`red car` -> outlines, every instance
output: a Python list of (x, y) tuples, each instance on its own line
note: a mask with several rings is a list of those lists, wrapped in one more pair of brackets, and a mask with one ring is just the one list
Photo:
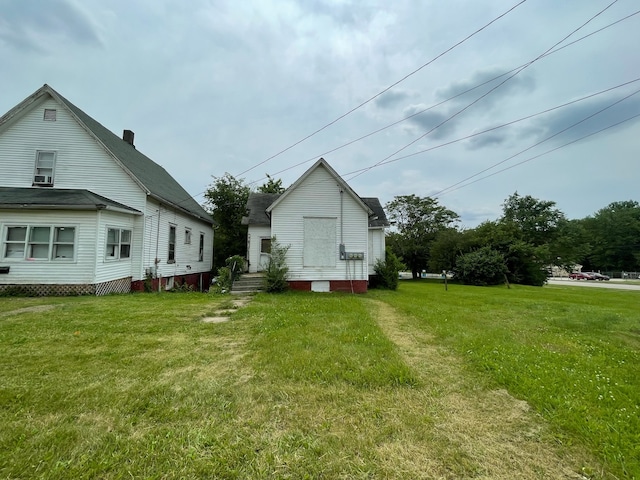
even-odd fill
[(578, 280), (595, 280), (595, 278), (592, 274), (584, 272), (574, 272), (569, 275), (570, 280), (571, 279)]

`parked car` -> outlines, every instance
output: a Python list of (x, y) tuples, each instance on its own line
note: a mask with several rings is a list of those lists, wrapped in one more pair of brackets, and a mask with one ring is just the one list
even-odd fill
[(574, 272), (569, 275), (570, 280), (571, 279), (578, 280), (595, 280), (595, 277), (591, 274), (587, 272)]
[(598, 273), (599, 272), (584, 272), (594, 277), (595, 280), (602, 281), (609, 281), (610, 279), (610, 277), (606, 275)]

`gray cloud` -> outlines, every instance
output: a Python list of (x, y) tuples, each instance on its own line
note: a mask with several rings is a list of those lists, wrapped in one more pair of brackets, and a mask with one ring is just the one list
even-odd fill
[(0, 22), (0, 41), (24, 51), (44, 51), (54, 48), (52, 44), (52, 38), (63, 38), (79, 44), (100, 45), (101, 42), (95, 27), (91, 20), (79, 7), (69, 0), (50, 0), (42, 2), (18, 2), (10, 0), (0, 0), (0, 9), (3, 13)]
[[(501, 86), (481, 100), (483, 107), (490, 107), (494, 105), (499, 101), (504, 100), (505, 97), (519, 95), (532, 92), (535, 88), (535, 81), (533, 77), (526, 72), (518, 74), (501, 85), (499, 84), (506, 80), (512, 74), (501, 76), (505, 71), (504, 69), (494, 68), (476, 71), (470, 78), (459, 81), (455, 81), (443, 88), (436, 90), (436, 97), (440, 100), (445, 100), (455, 96), (458, 96), (452, 101), (459, 104), (467, 104), (480, 97), (499, 85)], [(474, 89), (467, 93), (463, 93), (470, 89)]]
[[(554, 112), (531, 123), (531, 125), (521, 130), (519, 137), (532, 137), (539, 141), (557, 133), (583, 120), (628, 95), (628, 93), (597, 97), (590, 101), (581, 102), (571, 106)], [(555, 144), (562, 144), (589, 134), (637, 114), (640, 113), (640, 93), (625, 100), (582, 122), (549, 141)], [(640, 117), (621, 125), (621, 128), (626, 128), (640, 121)]]
[[(455, 130), (457, 123), (457, 119), (455, 118), (438, 127), (450, 117), (450, 115), (431, 110), (429, 110), (408, 120), (409, 123), (416, 127), (424, 133), (436, 127), (437, 127), (433, 132), (429, 134), (429, 138), (438, 139), (444, 138)], [(425, 105), (410, 105), (403, 110), (403, 116), (409, 116), (424, 109)]]
[(411, 96), (411, 94), (405, 91), (389, 91), (379, 97), (375, 101), (375, 105), (380, 108), (384, 109), (388, 109), (393, 107), (405, 100)]
[(492, 132), (487, 132), (489, 133), (479, 135), (470, 139), (466, 143), (467, 148), (473, 150), (482, 148), (490, 146), (495, 146), (503, 144), (509, 137), (510, 133), (503, 129)]

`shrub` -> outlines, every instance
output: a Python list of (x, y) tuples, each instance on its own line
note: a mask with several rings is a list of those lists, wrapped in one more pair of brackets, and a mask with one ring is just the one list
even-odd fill
[(289, 246), (283, 246), (278, 243), (275, 236), (273, 237), (271, 243), (271, 251), (265, 272), (265, 291), (273, 293), (282, 292), (288, 289), (288, 267), (286, 264), (286, 255), (289, 249)]
[(227, 267), (222, 267), (218, 269), (218, 274), (216, 278), (216, 282), (213, 288), (214, 292), (219, 293), (226, 293), (230, 292), (232, 285), (232, 278), (231, 269)]
[(486, 246), (475, 251), (459, 256), (456, 261), (456, 266), (454, 270), (455, 278), (465, 284), (482, 286), (491, 285), (496, 285), (504, 282), (507, 271), (504, 257), (498, 251)]
[(245, 260), (242, 256), (238, 255), (234, 255), (226, 259), (225, 263), (230, 272), (232, 273), (234, 281), (238, 279), (244, 270), (245, 264)]
[(397, 289), (399, 281), (399, 272), (405, 268), (404, 264), (400, 260), (388, 247), (385, 253), (385, 260), (379, 259), (376, 262), (374, 266), (374, 271), (376, 275), (373, 287), (393, 290)]

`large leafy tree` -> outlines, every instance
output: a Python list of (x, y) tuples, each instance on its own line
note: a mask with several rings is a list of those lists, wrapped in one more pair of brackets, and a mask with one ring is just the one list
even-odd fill
[(583, 220), (583, 226), (592, 245), (591, 254), (587, 256), (587, 262), (591, 268), (596, 269), (622, 271), (640, 271), (640, 204), (636, 201), (629, 201), (612, 202), (606, 207), (598, 211), (594, 215)]
[(214, 265), (218, 267), (224, 266), (226, 258), (236, 255), (246, 256), (246, 243), (247, 227), (241, 224), (242, 217), (246, 214), (246, 205), (250, 191), (250, 189), (242, 179), (237, 179), (228, 173), (220, 177), (213, 177), (214, 181), (205, 192), (206, 205), (217, 224), (214, 237)]
[(451, 227), (460, 217), (454, 212), (438, 204), (437, 200), (427, 197), (420, 197), (413, 195), (397, 196), (385, 205), (388, 217), (395, 226), (395, 230), (386, 240), (394, 253), (400, 257), (411, 270), (414, 278), (418, 277), (420, 270), (427, 267), (429, 259), (429, 252), (432, 244), (436, 237), (437, 233)]

